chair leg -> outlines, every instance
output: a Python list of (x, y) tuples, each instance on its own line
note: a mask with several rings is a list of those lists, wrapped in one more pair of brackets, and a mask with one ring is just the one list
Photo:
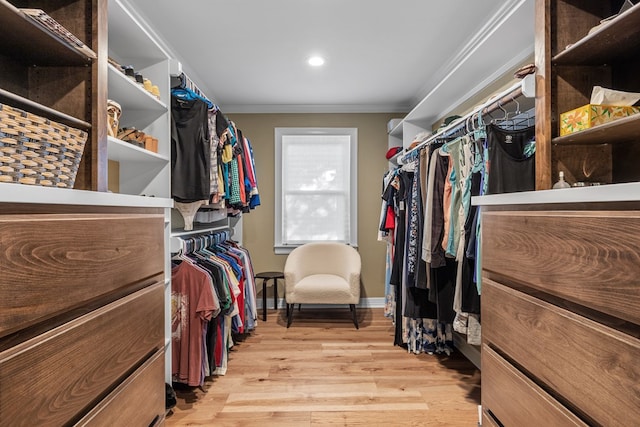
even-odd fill
[(277, 312), (278, 306), (278, 279), (276, 278), (273, 279), (274, 293), (274, 308)]
[(266, 279), (263, 279), (262, 288), (263, 311), (263, 321), (267, 321), (267, 308), (266, 304), (267, 304), (266, 290), (267, 288), (266, 283)]
[(358, 321), (357, 317), (356, 308), (355, 304), (350, 304), (350, 311), (352, 312), (354, 325), (355, 325), (356, 329), (359, 329)]
[(294, 307), (295, 304), (287, 304), (288, 308), (287, 309), (288, 318), (287, 319), (287, 328), (289, 328), (292, 322)]

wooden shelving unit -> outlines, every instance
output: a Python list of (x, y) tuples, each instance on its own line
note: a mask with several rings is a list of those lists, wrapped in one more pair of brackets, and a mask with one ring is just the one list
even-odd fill
[(626, 12), (609, 21), (601, 27), (581, 39), (553, 57), (553, 63), (560, 65), (599, 65), (608, 63), (619, 58), (623, 58), (631, 51), (640, 48), (640, 4), (637, 4)]
[(552, 143), (557, 145), (578, 144), (589, 144), (620, 143), (637, 140), (640, 133), (640, 114), (635, 115), (620, 119), (591, 128), (571, 134), (553, 138)]
[(0, 88), (0, 101), (44, 117), (64, 124), (73, 127), (85, 130), (91, 129), (91, 123), (81, 120), (59, 111), (28, 99), (16, 94)]
[[(163, 197), (139, 197), (150, 189), (156, 174), (168, 173), (169, 153), (156, 154), (107, 139), (107, 5), (117, 0), (0, 0), (0, 102), (88, 132), (88, 138), (73, 190), (8, 183), (0, 183), (0, 212), (4, 220), (0, 236), (4, 249), (0, 255), (0, 421), (4, 425), (163, 425), (165, 412), (164, 365), (166, 274), (167, 213), (173, 201)], [(142, 177), (131, 180), (142, 189), (124, 194), (107, 193), (107, 167), (108, 145), (116, 147), (113, 152), (131, 162)], [(18, 8), (41, 9), (97, 54), (95, 60), (28, 18)]]
[(640, 5), (636, 5), (600, 27), (599, 22), (620, 12), (622, 0), (536, 0), (536, 189), (547, 190), (562, 170), (568, 183), (596, 181), (606, 185), (479, 197), (475, 204), (482, 205), (482, 408), (489, 425), (532, 425), (544, 420), (545, 425), (635, 425), (640, 416), (640, 397), (636, 392), (638, 370), (636, 360), (640, 346), (638, 307), (640, 303), (638, 254), (640, 237), (640, 168), (636, 167), (640, 154), (640, 115), (623, 118), (564, 136), (559, 136), (559, 115), (588, 103), (593, 85), (640, 93), (637, 68), (640, 64)]
[(640, 3), (600, 25), (601, 21), (617, 14), (622, 6), (622, 1), (593, 1), (539, 0), (536, 4), (537, 11), (536, 48), (537, 83), (536, 124), (536, 190), (549, 189), (557, 179), (559, 171), (563, 171), (566, 179), (571, 184), (577, 181), (594, 182), (609, 184), (640, 181), (640, 171), (636, 165), (640, 152), (640, 118), (636, 115), (606, 123), (574, 134), (559, 136), (560, 114), (588, 104), (594, 86), (632, 92), (640, 92), (640, 82), (636, 71), (640, 65)]
[(0, 48), (2, 53), (20, 60), (27, 65), (49, 66), (70, 65), (88, 65), (93, 59), (81, 51), (66, 43), (55, 35), (39, 26), (10, 3), (4, 0), (0, 0), (0, 26), (3, 30), (3, 42)]

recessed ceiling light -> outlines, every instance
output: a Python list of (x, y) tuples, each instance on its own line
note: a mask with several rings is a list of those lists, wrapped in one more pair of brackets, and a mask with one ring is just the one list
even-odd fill
[(313, 56), (308, 59), (308, 64), (312, 66), (322, 66), (325, 62), (324, 58), (323, 58), (319, 56)]

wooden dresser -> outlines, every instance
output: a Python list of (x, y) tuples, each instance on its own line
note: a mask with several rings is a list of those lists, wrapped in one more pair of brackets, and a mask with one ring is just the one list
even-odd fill
[(568, 425), (637, 426), (640, 419), (640, 182), (578, 189), (540, 191), (478, 198), (475, 203), (482, 205), (482, 300), (482, 406), (487, 426), (498, 421), (502, 426), (563, 426)]
[[(0, 425), (63, 425), (146, 426), (163, 424), (165, 411), (164, 380), (164, 328), (165, 270), (164, 247), (165, 209), (171, 202), (166, 200), (71, 190), (44, 189), (2, 183), (0, 210)], [(41, 199), (41, 203), (19, 201)]]

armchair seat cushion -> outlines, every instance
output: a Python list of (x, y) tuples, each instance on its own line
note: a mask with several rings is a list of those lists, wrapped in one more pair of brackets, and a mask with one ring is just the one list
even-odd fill
[(305, 277), (298, 282), (289, 298), (294, 302), (301, 302), (315, 304), (354, 304), (358, 303), (359, 295), (352, 295), (349, 283), (343, 278), (337, 275), (331, 274), (314, 274)]

